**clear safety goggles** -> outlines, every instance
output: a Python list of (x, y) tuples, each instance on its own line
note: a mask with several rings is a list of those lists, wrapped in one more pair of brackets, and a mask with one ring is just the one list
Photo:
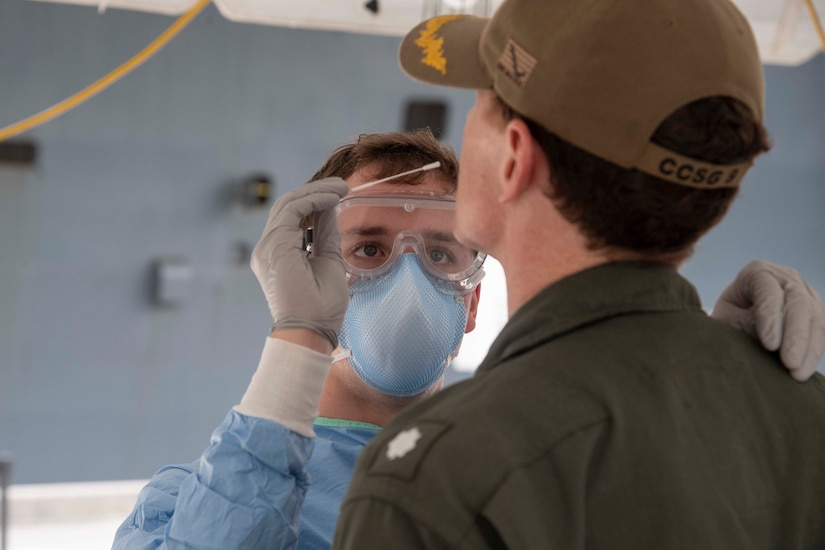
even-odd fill
[(336, 219), (341, 238), (343, 260), (350, 284), (356, 281), (377, 278), (391, 270), (403, 253), (415, 253), (428, 274), (437, 280), (448, 284), (461, 293), (472, 291), (484, 275), (482, 267), (486, 255), (459, 244), (453, 235), (455, 200), (453, 196), (426, 192), (405, 191), (390, 194), (350, 195), (341, 200), (336, 207)]

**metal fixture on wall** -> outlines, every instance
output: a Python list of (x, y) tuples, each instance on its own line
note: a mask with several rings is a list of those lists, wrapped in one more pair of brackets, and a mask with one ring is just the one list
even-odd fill
[(0, 453), (0, 550), (6, 550), (7, 548), (8, 503), (7, 498), (7, 490), (10, 483), (13, 461), (12, 453), (4, 451)]
[(240, 240), (232, 244), (231, 249), (231, 259), (234, 266), (246, 269), (249, 267), (254, 244), (247, 241)]
[(4, 142), (0, 142), (0, 163), (5, 164), (9, 164), (19, 166), (30, 166), (35, 163), (37, 156), (37, 147), (34, 142), (28, 141), (8, 141)]
[(447, 118), (447, 104), (441, 100), (411, 100), (406, 104), (404, 127), (405, 131), (413, 131), (422, 128), (429, 128), (438, 139), (444, 139), (446, 135), (445, 122)]
[(179, 307), (187, 301), (191, 293), (191, 288), (194, 276), (193, 270), (188, 259), (182, 256), (169, 256), (155, 259), (151, 266), (151, 301), (155, 306), (165, 308)]
[(262, 172), (258, 172), (250, 175), (235, 184), (233, 193), (236, 201), (246, 208), (257, 209), (263, 208), (268, 206), (273, 195), (274, 184), (271, 176)]

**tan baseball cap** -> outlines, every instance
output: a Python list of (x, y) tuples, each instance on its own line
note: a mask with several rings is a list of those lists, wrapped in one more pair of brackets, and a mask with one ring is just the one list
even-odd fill
[(409, 76), (428, 83), (472, 89), (492, 89), (513, 109), (565, 140), (597, 156), (625, 168), (633, 168), (675, 183), (702, 188), (737, 187), (751, 163), (724, 166), (689, 158), (651, 143), (650, 138), (662, 121), (679, 108), (695, 100), (712, 96), (728, 96), (743, 102), (761, 123), (764, 109), (764, 77), (755, 39), (747, 20), (729, 0), (506, 0), (490, 19), (463, 15), (438, 16), (420, 23), (405, 36), (400, 47), (400, 65)]

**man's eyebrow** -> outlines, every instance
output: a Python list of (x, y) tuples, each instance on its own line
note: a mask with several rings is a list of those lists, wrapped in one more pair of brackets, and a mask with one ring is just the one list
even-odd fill
[(353, 235), (376, 236), (383, 236), (389, 234), (389, 230), (385, 226), (373, 225), (356, 225), (340, 233), (349, 236)]
[[(341, 232), (341, 236), (386, 236), (392, 232), (385, 226), (381, 225), (356, 225)], [(430, 240), (448, 243), (455, 243), (457, 240), (452, 233), (434, 229), (425, 229), (420, 231), (423, 236)]]
[(426, 230), (421, 232), (426, 238), (437, 241), (446, 242), (458, 242), (452, 233), (436, 230)]

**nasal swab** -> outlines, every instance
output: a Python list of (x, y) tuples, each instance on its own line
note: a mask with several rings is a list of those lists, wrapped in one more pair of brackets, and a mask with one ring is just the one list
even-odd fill
[(389, 180), (408, 175), (417, 172), (426, 171), (440, 167), (440, 162), (437, 161), (418, 168), (393, 175), (374, 181), (362, 184), (352, 188), (350, 192), (355, 192)]

